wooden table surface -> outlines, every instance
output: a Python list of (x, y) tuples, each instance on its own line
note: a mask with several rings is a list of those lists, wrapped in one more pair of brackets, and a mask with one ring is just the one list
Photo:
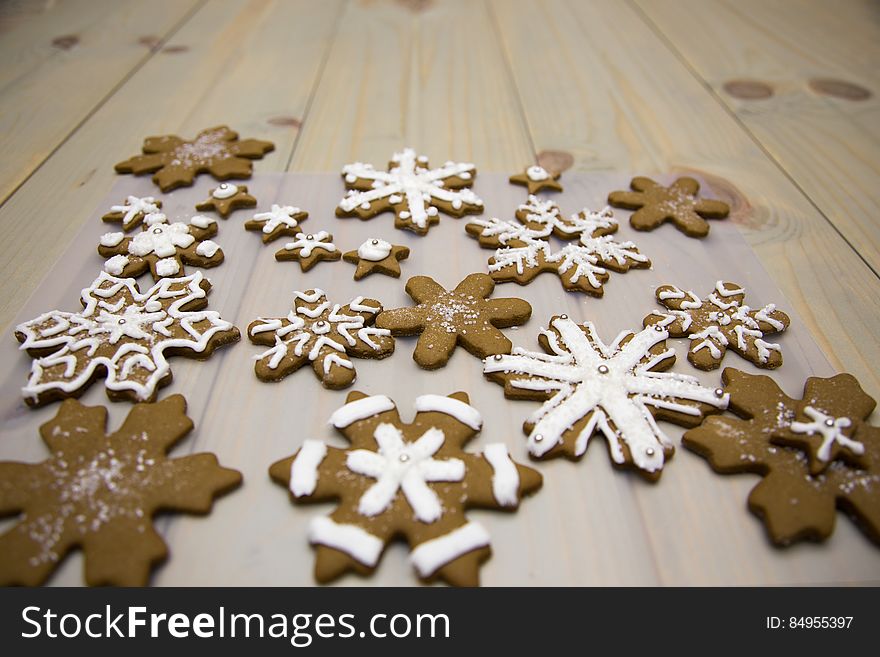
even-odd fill
[(858, 376), (867, 392), (880, 400), (880, 118), (880, 5), (868, 0), (637, 0), (621, 1), (429, 0), (37, 0), (0, 3), (0, 330), (8, 337), (13, 317), (115, 181), (113, 164), (139, 151), (144, 136), (168, 133), (190, 136), (209, 125), (228, 124), (245, 136), (274, 141), (277, 149), (255, 165), (257, 171), (334, 172), (351, 160), (384, 163), (393, 151), (408, 144), (436, 159), (473, 160), (482, 171), (512, 172), (533, 161), (578, 171), (697, 172), (734, 199), (733, 219), (835, 367)]

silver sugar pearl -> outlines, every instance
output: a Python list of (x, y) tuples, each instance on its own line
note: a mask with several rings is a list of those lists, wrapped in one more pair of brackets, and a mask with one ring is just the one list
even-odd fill
[(535, 442), (540, 442), (543, 440), (543, 436), (540, 434), (535, 434), (534, 439)]
[(603, 364), (603, 365), (598, 366), (598, 372), (602, 374), (606, 374), (610, 371), (609, 370), (608, 366)]
[(121, 318), (118, 320), (118, 324), (122, 325), (126, 323), (126, 320)]
[(568, 319), (568, 315), (566, 314), (562, 314), (561, 316), (560, 314), (560, 319), (564, 319), (562, 320)]
[(378, 245), (379, 241), (378, 239), (372, 239), (371, 242), (374, 245)]
[(501, 354), (497, 354), (493, 356), (494, 360), (498, 361), (502, 360), (503, 356)]
[(403, 463), (409, 461), (409, 455), (405, 454), (401, 454), (399, 457), (399, 461)]
[(830, 418), (827, 418), (824, 422), (824, 424), (828, 427), (833, 427), (834, 425), (834, 420)]
[(724, 393), (723, 389), (717, 387), (714, 391), (715, 396), (719, 398), (723, 397)]
[(652, 456), (655, 454), (655, 450), (651, 447), (648, 447), (645, 451), (646, 455), (648, 456)]

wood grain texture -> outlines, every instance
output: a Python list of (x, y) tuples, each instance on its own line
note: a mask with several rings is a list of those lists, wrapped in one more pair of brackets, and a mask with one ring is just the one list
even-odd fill
[(394, 2), (352, 2), (346, 8), (323, 75), (317, 89), (310, 116), (291, 163), (290, 171), (337, 171), (347, 162), (361, 160), (383, 168), (393, 152), (408, 144), (438, 163), (446, 159), (473, 161), (486, 170), (516, 170), (535, 159), (519, 110), (517, 93), (507, 73), (492, 23), (484, 3), (462, 0), (423, 4)]
[(134, 70), (153, 54), (153, 50), (198, 4), (198, 0), (135, 0), (131, 2), (112, 0), (67, 0), (62, 2), (18, 6), (19, 13), (5, 13), (0, 20), (0, 122), (0, 204), (4, 201), (88, 115)]
[[(880, 282), (813, 205), (693, 75), (633, 7), (613, 2), (578, 3), (561, 1), (540, 3), (492, 2), (492, 6), (537, 150), (559, 149), (570, 143), (576, 170), (611, 169), (648, 173), (659, 171), (698, 171), (713, 177), (734, 205), (732, 220), (737, 221), (764, 264), (802, 316), (836, 367), (854, 373), (873, 396), (880, 394), (880, 378), (873, 364), (880, 355), (875, 321), (880, 311)], [(554, 76), (546, 71), (565, 71)]]
[[(115, 178), (114, 163), (139, 153), (144, 136), (171, 133), (192, 136), (200, 129), (226, 123), (245, 136), (273, 141), (277, 149), (255, 165), (260, 171), (282, 170), (286, 167), (298, 127), (269, 121), (281, 117), (301, 118), (340, 9), (340, 2), (277, 1), (261, 0), (218, 0), (205, 5), (175, 36), (169, 46), (186, 46), (187, 50), (154, 57), (127, 81), (0, 209), (0, 226), (5, 237), (0, 246), (5, 278), (0, 303), (0, 325), (5, 326), (45, 273), (45, 262), (55, 259), (106, 193)], [(196, 182), (207, 190), (205, 178)]]
[[(824, 2), (678, 2), (637, 0), (641, 11), (695, 72), (705, 80), (773, 159), (777, 161), (873, 269), (880, 275), (880, 124), (880, 12), (863, 2), (847, 3), (847, 11)], [(739, 78), (761, 81), (772, 89), (772, 95), (764, 99), (742, 99), (729, 94), (725, 82)], [(873, 94), (867, 97), (858, 94), (858, 88)], [(836, 83), (816, 84), (817, 79)], [(826, 90), (822, 95), (813, 89)]]

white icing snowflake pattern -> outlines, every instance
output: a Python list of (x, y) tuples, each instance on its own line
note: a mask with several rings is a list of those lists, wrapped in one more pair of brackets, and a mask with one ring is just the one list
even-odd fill
[(658, 476), (666, 458), (673, 450), (672, 442), (657, 425), (654, 414), (658, 413), (679, 423), (697, 423), (708, 407), (725, 409), (729, 398), (722, 390), (706, 388), (694, 377), (665, 371), (674, 363), (674, 351), (664, 347), (668, 332), (660, 328), (645, 329), (638, 333), (623, 331), (609, 346), (601, 341), (592, 322), (579, 325), (563, 315), (552, 318), (549, 330), (542, 331), (540, 341), (547, 353), (537, 353), (515, 348), (511, 355), (492, 356), (484, 361), (484, 374), (504, 385), (508, 396), (548, 400), (525, 423), (531, 455), (542, 458), (558, 445), (577, 458), (583, 455), (593, 434), (599, 430), (606, 438), (613, 461), (619, 465), (631, 464), (648, 474)]
[(483, 201), (469, 188), (476, 173), (475, 165), (468, 163), (446, 162), (441, 168), (429, 169), (427, 157), (417, 155), (413, 149), (407, 148), (393, 155), (388, 171), (378, 171), (372, 165), (359, 162), (346, 165), (341, 172), (349, 190), (337, 208), (337, 216), (358, 216), (364, 220), (387, 210), (395, 212), (395, 226), (422, 234), (427, 233), (430, 225), (439, 221), (439, 211), (459, 217), (467, 213), (478, 214), (483, 211)]
[(790, 430), (795, 434), (821, 435), (823, 439), (821, 444), (816, 451), (817, 458), (826, 463), (830, 461), (832, 449), (835, 443), (857, 455), (863, 455), (865, 450), (863, 443), (850, 439), (842, 431), (852, 426), (851, 419), (844, 417), (836, 418), (826, 414), (819, 410), (810, 406), (805, 406), (802, 411), (812, 421), (808, 422), (793, 421), (790, 426)]

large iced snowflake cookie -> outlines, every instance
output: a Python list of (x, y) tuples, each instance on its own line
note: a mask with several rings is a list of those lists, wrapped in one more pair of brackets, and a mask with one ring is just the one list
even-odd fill
[(449, 292), (430, 277), (423, 276), (411, 277), (405, 286), (406, 293), (416, 302), (417, 306), (383, 311), (377, 318), (375, 326), (390, 330), (392, 335), (401, 336), (420, 335), (412, 357), (423, 369), (436, 369), (445, 366), (458, 344), (480, 359), (492, 354), (509, 353), (513, 343), (498, 329), (521, 325), (531, 317), (531, 305), (519, 298), (488, 298), (496, 285), (487, 274), (474, 273), (468, 276)]
[(188, 141), (173, 134), (146, 138), (142, 148), (143, 153), (115, 165), (116, 172), (139, 174), (154, 173), (152, 179), (165, 193), (181, 186), (192, 186), (196, 174), (209, 173), (218, 180), (226, 180), (232, 178), (250, 178), (252, 171), (252, 160), (261, 158), (264, 154), (273, 150), (275, 146), (270, 142), (253, 139), (239, 140), (237, 133), (224, 126), (202, 130), (194, 140)]
[(100, 239), (97, 253), (108, 259), (104, 266), (105, 271), (116, 276), (135, 277), (149, 271), (155, 280), (167, 277), (184, 276), (184, 264), (205, 268), (215, 267), (224, 261), (223, 250), (209, 238), (217, 234), (216, 220), (197, 214), (188, 223), (144, 222), (142, 231), (133, 236), (126, 236), (121, 232), (106, 233)]
[(15, 334), (23, 349), (35, 358), (27, 385), (22, 390), (26, 402), (34, 407), (59, 399), (78, 396), (97, 378), (104, 377), (108, 396), (115, 400), (151, 401), (155, 399), (158, 388), (170, 382), (172, 374), (166, 356), (180, 355), (201, 359), (209, 357), (215, 348), (240, 339), (239, 331), (230, 323), (221, 319), (217, 312), (204, 310), (211, 285), (200, 272), (184, 277), (163, 279), (144, 293), (140, 292), (135, 279), (118, 277), (102, 272), (92, 285), (82, 291), (81, 299), (84, 309), (79, 312), (51, 311), (16, 327)]
[(683, 435), (683, 445), (707, 459), (716, 472), (727, 474), (749, 472), (763, 477), (748, 495), (748, 506), (764, 523), (772, 541), (781, 546), (801, 540), (825, 540), (833, 532), (837, 509), (851, 516), (863, 532), (874, 542), (880, 543), (880, 428), (869, 425), (867, 420), (875, 406), (875, 401), (863, 391), (855, 378), (848, 374), (839, 374), (830, 378), (807, 378), (801, 400), (788, 397), (771, 378), (726, 368), (722, 375), (730, 401), (730, 409), (737, 417), (713, 417)]
[(665, 461), (674, 453), (673, 443), (655, 422), (658, 418), (686, 426), (698, 424), (704, 415), (726, 408), (727, 396), (722, 390), (703, 387), (694, 377), (666, 371), (674, 364), (675, 353), (665, 345), (668, 332), (660, 327), (648, 328), (638, 333), (624, 331), (609, 345), (601, 341), (593, 324), (589, 322), (579, 325), (565, 315), (552, 317), (549, 329), (540, 332), (539, 343), (546, 353), (532, 352), (517, 348), (509, 355), (500, 354), (484, 360), (484, 372), (489, 379), (504, 385), (505, 395), (513, 399), (547, 400), (524, 424), (530, 455), (539, 458), (563, 455), (576, 460), (583, 456), (593, 435), (599, 432), (605, 437), (611, 459), (616, 465), (634, 468), (650, 479), (659, 478)]
[(392, 156), (387, 172), (376, 170), (372, 165), (358, 162), (343, 166), (342, 174), (348, 191), (337, 207), (336, 214), (340, 217), (357, 217), (366, 220), (386, 211), (392, 211), (395, 216), (395, 227), (412, 231), (422, 235), (426, 234), (432, 224), (438, 223), (441, 211), (451, 216), (460, 217), (466, 214), (480, 214), (483, 210), (483, 202), (469, 188), (473, 183), (476, 172), (474, 164), (449, 162), (439, 168), (429, 169), (427, 157), (416, 155), (414, 149), (406, 148)]
[[(496, 218), (471, 220), (466, 227), (468, 234), (477, 238), (482, 248), (495, 248), (495, 253), (488, 263), (488, 271), (496, 282), (514, 282), (525, 286), (543, 272), (551, 272), (559, 276), (565, 290), (583, 292), (600, 298), (604, 293), (604, 284), (609, 278), (608, 270), (622, 273), (632, 268), (650, 268), (650, 260), (640, 252), (634, 243), (628, 241), (618, 242), (611, 236), (619, 227), (609, 208), (597, 213), (586, 209), (565, 219), (556, 204), (530, 196), (527, 203), (520, 206), (516, 213), (516, 222)], [(578, 243), (569, 243), (555, 250), (550, 240), (551, 236), (570, 241), (576, 239)]]
[(729, 213), (729, 206), (721, 201), (697, 197), (701, 185), (692, 178), (686, 177), (678, 178), (670, 187), (665, 187), (646, 177), (636, 177), (631, 180), (631, 191), (616, 191), (609, 194), (608, 203), (615, 207), (636, 210), (630, 217), (630, 226), (641, 231), (651, 231), (667, 221), (671, 222), (682, 232), (691, 237), (704, 237), (709, 234), (710, 227), (706, 219), (719, 219), (727, 217)]
[(296, 371), (307, 363), (311, 363), (315, 374), (327, 388), (338, 389), (351, 385), (357, 376), (350, 357), (383, 359), (394, 352), (394, 340), (388, 330), (373, 326), (377, 314), (383, 310), (379, 301), (357, 297), (344, 306), (330, 303), (322, 289), (302, 291), (294, 291), (293, 309), (286, 317), (272, 318), (259, 318), (250, 324), (247, 332), (252, 343), (271, 347), (256, 357), (255, 373), (262, 381), (277, 381)]
[(488, 444), (481, 453), (464, 452), (463, 445), (478, 433), (483, 423), (480, 413), (470, 405), (467, 394), (460, 392), (448, 396), (424, 395), (415, 400), (416, 415), (412, 423), (403, 422), (393, 401), (384, 395), (369, 396), (353, 391), (344, 405), (331, 415), (330, 422), (352, 445), (345, 449), (332, 447), (319, 440), (307, 439), (295, 454), (276, 463), (269, 469), (273, 480), (288, 488), (294, 502), (340, 501), (332, 515), (312, 519), (308, 537), (316, 549), (315, 577), (325, 583), (351, 570), (365, 575), (374, 571), (387, 544), (401, 537), (410, 546), (410, 561), (422, 580), (442, 579), (454, 585), (474, 586), (479, 583), (479, 565), (490, 555), (490, 536), (484, 527), (466, 517), (467, 508), (515, 510), (523, 496), (538, 490), (542, 481), (539, 472), (513, 462), (504, 444)]
[(703, 370), (711, 370), (719, 367), (728, 348), (759, 367), (770, 369), (778, 368), (783, 362), (780, 344), (764, 341), (766, 335), (783, 332), (790, 325), (790, 319), (784, 312), (777, 310), (773, 303), (756, 310), (744, 305), (745, 291), (735, 283), (717, 281), (714, 290), (702, 301), (693, 291), (685, 291), (673, 285), (662, 285), (655, 290), (658, 302), (667, 308), (666, 312), (654, 312), (644, 319), (644, 326), (657, 325), (667, 329), (672, 337), (686, 337), (691, 340), (688, 358), (692, 365)]
[(174, 395), (154, 404), (136, 404), (116, 433), (106, 434), (107, 408), (85, 406), (73, 399), (64, 401), (55, 417), (40, 427), (41, 436), (52, 454), (41, 463), (0, 462), (0, 511), (20, 514), (16, 523), (0, 536), (0, 584), (37, 585), (45, 581), (71, 551), (79, 547), (84, 553), (86, 583), (93, 585), (145, 586), (153, 565), (167, 557), (167, 546), (153, 526), (154, 513), (172, 511), (204, 514), (210, 511), (213, 499), (241, 484), (241, 473), (220, 466), (214, 454), (202, 453), (173, 458), (166, 456), (170, 449), (192, 430), (194, 424), (186, 415), (186, 402), (182, 396)]

